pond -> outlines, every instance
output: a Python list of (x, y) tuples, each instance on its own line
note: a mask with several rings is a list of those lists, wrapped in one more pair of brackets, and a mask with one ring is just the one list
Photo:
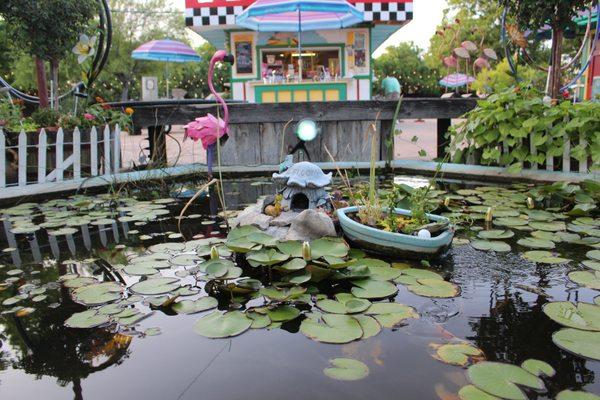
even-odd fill
[[(235, 229), (225, 246), (229, 228), (215, 193), (198, 201), (179, 216), (186, 199), (175, 199), (176, 194), (191, 194), (198, 185), (176, 185), (178, 189), (160, 187), (23, 204), (0, 210), (4, 224), (0, 238), (0, 383), (1, 398), (90, 399), (328, 399), (458, 399), (462, 388), (471, 384), (483, 389), (489, 379), (509, 398), (552, 399), (565, 389), (600, 394), (599, 325), (598, 311), (570, 311), (551, 318), (543, 307), (552, 301), (598, 303), (599, 267), (600, 218), (568, 214), (557, 208), (529, 210), (526, 197), (533, 187), (520, 184), (508, 187), (447, 183), (434, 192), (435, 198), (447, 204), (446, 213), (461, 223), (451, 250), (442, 260), (430, 262), (370, 257), (337, 241), (311, 243), (312, 258), (334, 270), (321, 282), (306, 281), (295, 265), (303, 263), (303, 245), (284, 245)], [(227, 210), (238, 209), (275, 190), (266, 179), (228, 181), (225, 185)], [(495, 361), (512, 365), (528, 378), (511, 377), (519, 389), (504, 379), (511, 374), (501, 369), (474, 371), (471, 366)], [(559, 348), (552, 335), (570, 325), (579, 325), (585, 337), (568, 338)], [(532, 374), (536, 362), (516, 368), (527, 359), (542, 360), (556, 371)], [(275, 249), (266, 260), (250, 262), (245, 258), (261, 247)], [(476, 393), (461, 392), (464, 399), (497, 399), (470, 386)], [(287, 292), (269, 289), (273, 280), (287, 280)], [(484, 221), (487, 206), (495, 208), (492, 229)], [(366, 269), (370, 275), (362, 287), (343, 273), (360, 278)], [(419, 291), (415, 286), (429, 282), (434, 289)], [(534, 379), (538, 388), (527, 387), (528, 379)], [(345, 269), (341, 263), (356, 263)]]

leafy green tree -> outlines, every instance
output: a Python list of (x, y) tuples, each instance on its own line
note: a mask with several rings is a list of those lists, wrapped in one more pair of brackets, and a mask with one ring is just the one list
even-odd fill
[[(479, 93), (484, 93), (488, 94), (497, 93), (505, 90), (516, 85), (517, 81), (511, 70), (506, 58), (490, 69), (485, 69), (478, 73), (475, 81), (472, 85), (472, 88)], [(546, 77), (544, 73), (532, 67), (526, 66), (520, 66), (518, 69), (518, 75), (521, 81), (530, 86), (541, 91), (543, 90), (546, 82)]]
[[(510, 8), (512, 14), (516, 19), (518, 26), (521, 31), (529, 30), (536, 31), (545, 25), (550, 26), (552, 33), (550, 83), (549, 95), (553, 98), (557, 98), (562, 84), (562, 72), (560, 67), (564, 50), (564, 35), (565, 31), (572, 23), (572, 21), (579, 11), (583, 11), (589, 4), (589, 0), (507, 0), (507, 4)], [(517, 36), (521, 33), (515, 32)]]
[[(38, 91), (43, 106), (47, 95), (44, 61), (50, 62), (55, 94), (58, 87), (59, 75), (59, 63), (78, 41), (79, 35), (89, 29), (89, 23), (96, 13), (98, 3), (94, 0), (3, 0), (0, 9), (0, 15), (6, 20), (10, 38), (28, 53), (36, 58)], [(55, 107), (59, 106), (57, 101)]]
[[(437, 70), (429, 68), (424, 62), (421, 55), (422, 50), (413, 43), (402, 43), (397, 46), (391, 46), (386, 49), (386, 52), (374, 60), (374, 72), (378, 82), (380, 83), (388, 76), (395, 77), (401, 82), (403, 94), (415, 96), (436, 96), (440, 94), (440, 88), (437, 82), (438, 78), (438, 74)], [(375, 90), (378, 94), (382, 92), (381, 85), (376, 85)]]

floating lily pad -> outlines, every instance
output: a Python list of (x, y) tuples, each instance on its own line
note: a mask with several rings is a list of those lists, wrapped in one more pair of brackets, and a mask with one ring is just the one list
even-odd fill
[(592, 251), (588, 251), (586, 254), (587, 257), (596, 261), (600, 261), (600, 250), (590, 250)]
[(515, 400), (527, 400), (527, 397), (519, 386), (527, 387), (538, 390), (545, 390), (544, 382), (538, 377), (518, 366), (496, 362), (480, 362), (469, 367), (468, 371), (468, 375), (472, 383), (480, 389), (487, 393), (504, 399)]
[(381, 325), (374, 317), (360, 314), (356, 314), (351, 317), (356, 319), (359, 323), (363, 332), (362, 340), (366, 339), (377, 335), (381, 330)]
[(203, 260), (201, 257), (196, 254), (183, 254), (174, 257), (170, 260), (171, 264), (178, 266), (189, 266), (196, 265)]
[(486, 251), (507, 252), (511, 251), (511, 246), (505, 242), (497, 241), (474, 240), (470, 242), (472, 247), (478, 250)]
[(578, 329), (593, 331), (600, 331), (600, 306), (593, 304), (580, 302), (575, 305), (571, 302), (564, 301), (560, 302), (553, 302), (545, 304), (542, 311), (549, 317), (558, 323), (565, 326)]
[(149, 263), (141, 263), (139, 264), (131, 264), (124, 267), (123, 270), (126, 274), (136, 276), (145, 276), (154, 275), (160, 272), (156, 269), (149, 266)]
[(271, 309), (267, 309), (267, 314), (272, 322), (286, 322), (292, 320), (296, 318), (300, 315), (300, 311), (297, 308), (286, 305), (281, 305)]
[(363, 379), (369, 375), (369, 369), (367, 365), (357, 360), (346, 358), (336, 358), (329, 360), (329, 361), (332, 366), (324, 369), (323, 371), (325, 375), (333, 379), (344, 381), (354, 381)]
[(534, 251), (528, 251), (523, 254), (524, 258), (530, 261), (538, 263), (551, 264), (558, 264), (570, 262), (572, 260), (556, 256), (552, 253), (548, 251), (536, 250)]
[(301, 258), (293, 258), (293, 259), (287, 262), (280, 266), (275, 267), (277, 270), (282, 271), (290, 272), (293, 271), (298, 271), (304, 269), (306, 266), (306, 261), (305, 261)]
[(559, 392), (555, 400), (600, 400), (600, 396), (588, 392), (580, 391), (564, 390)]
[(587, 287), (593, 289), (600, 290), (600, 271), (575, 271), (568, 274), (569, 279), (578, 284), (582, 286)]
[(543, 222), (536, 221), (532, 221), (528, 223), (530, 227), (537, 230), (554, 232), (567, 230), (566, 229), (566, 225), (563, 221)]
[(522, 238), (517, 241), (517, 245), (518, 244), (525, 247), (537, 249), (554, 249), (555, 245), (553, 241), (531, 237), (529, 238)]
[(227, 240), (230, 241), (238, 239), (243, 238), (253, 233), (258, 233), (262, 232), (260, 229), (252, 225), (244, 225), (246, 226), (241, 226), (230, 230), (229, 234), (228, 232)]
[(364, 299), (359, 299), (354, 297), (344, 301), (338, 301), (327, 299), (317, 301), (316, 306), (320, 309), (328, 313), (339, 314), (349, 314), (358, 313), (364, 311), (369, 308), (371, 304), (368, 300)]
[(246, 316), (252, 320), (251, 328), (254, 329), (260, 329), (265, 328), (270, 325), (272, 321), (270, 320), (269, 316), (265, 314), (261, 314), (256, 312), (248, 311), (247, 313), (246, 311)]
[(311, 273), (308, 271), (298, 271), (293, 273), (292, 273), (283, 277), (282, 280), (284, 282), (290, 283), (298, 285), (307, 282), (311, 280)]
[(308, 337), (314, 340), (326, 343), (339, 344), (347, 343), (359, 339), (363, 336), (363, 331), (358, 321), (350, 316), (338, 314), (328, 314), (314, 315), (303, 320), (300, 326), (300, 331)]
[(590, 260), (585, 260), (581, 263), (586, 267), (592, 269), (596, 271), (600, 271), (600, 261)]
[(499, 230), (493, 229), (495, 230), (483, 230), (478, 233), (478, 237), (482, 239), (489, 240), (495, 240), (506, 239), (510, 238), (514, 236), (514, 232), (510, 230)]
[(565, 350), (580, 356), (596, 360), (600, 360), (600, 332), (588, 331), (570, 328), (563, 328), (552, 335), (553, 342), (559, 347)]
[(450, 298), (458, 296), (460, 293), (460, 288), (453, 283), (437, 279), (417, 279), (416, 284), (407, 285), (407, 289), (413, 293), (421, 296), (437, 298)]
[(72, 314), (65, 322), (65, 326), (72, 328), (93, 328), (107, 323), (110, 321), (110, 317), (104, 314), (100, 314), (95, 310), (89, 310), (81, 312)]
[(472, 360), (473, 357), (481, 357), (483, 354), (479, 348), (466, 343), (450, 343), (448, 344), (438, 345), (436, 349), (436, 358), (443, 362), (453, 365), (464, 366), (468, 365)]
[(351, 293), (356, 297), (361, 298), (372, 299), (389, 297), (395, 295), (398, 291), (397, 287), (392, 283), (385, 281), (380, 281), (368, 278), (367, 279), (353, 280), (352, 284), (356, 286), (351, 289)]
[(469, 385), (462, 387), (458, 393), (458, 395), (461, 400), (501, 400), (500, 398), (489, 394), (485, 392), (473, 385)]
[(179, 314), (191, 314), (200, 312), (208, 310), (217, 307), (218, 303), (217, 299), (207, 296), (208, 297), (203, 297), (197, 300), (185, 300), (177, 302), (172, 305), (172, 309)]
[(520, 365), (523, 369), (539, 377), (543, 376), (552, 377), (556, 374), (555, 370), (552, 366), (545, 362), (540, 360), (532, 359), (527, 359)]
[(74, 289), (72, 295), (74, 301), (87, 306), (95, 306), (111, 302), (120, 299), (122, 295), (122, 289), (121, 285), (115, 282), (104, 282), (100, 283), (96, 283)]
[(150, 296), (154, 296), (168, 293), (179, 288), (179, 279), (175, 278), (167, 277), (162, 277), (160, 278), (152, 278), (133, 284), (130, 289), (133, 292), (141, 295)]
[(289, 255), (277, 252), (275, 249), (264, 249), (262, 250), (249, 252), (246, 257), (247, 260), (252, 263), (257, 265), (268, 266), (274, 265), (286, 261), (291, 257)]
[(500, 226), (505, 226), (512, 227), (523, 226), (528, 224), (528, 220), (517, 217), (501, 217), (499, 218), (495, 218), (493, 221), (494, 224)]
[(277, 243), (276, 247), (281, 253), (289, 255), (291, 257), (302, 257), (302, 242), (296, 241), (285, 241)]
[(230, 241), (225, 244), (229, 249), (237, 253), (246, 253), (253, 250), (258, 250), (263, 246), (259, 244), (251, 241), (246, 238), (242, 238)]
[(63, 282), (63, 285), (68, 288), (76, 288), (86, 286), (91, 284), (98, 283), (97, 279), (96, 279), (92, 277), (83, 277), (75, 275), (75, 276), (69, 279), (65, 279)]
[(247, 317), (239, 311), (232, 311), (222, 314), (218, 311), (214, 311), (197, 321), (194, 327), (195, 332), (203, 336), (210, 338), (221, 338), (237, 336), (249, 329), (252, 324), (253, 320)]
[(168, 243), (162, 243), (154, 245), (149, 247), (148, 250), (154, 253), (174, 253), (183, 251), (185, 248), (185, 244), (183, 243), (179, 243), (172, 242)]
[(347, 256), (349, 249), (349, 247), (343, 239), (333, 238), (323, 238), (310, 242), (311, 253), (312, 259), (318, 259), (324, 256), (331, 256), (341, 258), (343, 258)]
[(292, 300), (299, 297), (305, 293), (307, 289), (302, 287), (294, 286), (294, 287), (278, 289), (279, 288), (271, 287), (261, 288), (259, 292), (261, 295), (267, 297), (272, 300), (279, 301), (287, 301)]

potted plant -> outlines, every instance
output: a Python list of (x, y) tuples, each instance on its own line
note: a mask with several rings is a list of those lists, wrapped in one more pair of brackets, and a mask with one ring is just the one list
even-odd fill
[[(424, 188), (415, 189), (405, 186), (396, 185), (385, 202), (378, 196), (376, 189), (376, 175), (375, 162), (377, 154), (376, 129), (374, 123), (371, 144), (371, 162), (369, 188), (367, 195), (352, 191), (349, 180), (345, 180), (346, 186), (350, 190), (353, 206), (337, 210), (337, 216), (342, 230), (347, 239), (356, 245), (366, 250), (379, 254), (425, 258), (437, 256), (445, 252), (451, 245), (454, 234), (454, 228), (447, 218), (429, 213), (433, 208), (429, 196), (432, 186), (431, 182)], [(441, 162), (437, 167), (436, 177), (441, 168)]]

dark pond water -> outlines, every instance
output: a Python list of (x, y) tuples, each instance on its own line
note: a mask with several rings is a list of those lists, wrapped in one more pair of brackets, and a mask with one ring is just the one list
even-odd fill
[[(9, 248), (0, 254), (0, 282), (8, 280), (0, 289), (0, 302), (18, 294), (20, 285), (30, 284), (46, 288), (41, 301), (23, 300), (19, 306), (36, 308), (31, 314), (19, 317), (9, 311), (13, 306), (0, 306), (0, 371), (0, 399), (143, 399), (147, 400), (210, 399), (367, 399), (458, 399), (457, 391), (469, 382), (464, 368), (443, 363), (433, 358), (430, 343), (443, 343), (457, 339), (466, 340), (483, 350), (486, 360), (519, 364), (530, 357), (548, 362), (558, 371), (553, 378), (544, 378), (547, 392), (526, 392), (530, 399), (554, 398), (562, 389), (584, 390), (600, 395), (600, 362), (585, 359), (558, 348), (550, 336), (561, 327), (540, 310), (546, 302), (564, 300), (592, 302), (599, 292), (578, 286), (567, 278), (567, 272), (577, 269), (589, 246), (559, 243), (554, 251), (573, 260), (570, 264), (551, 265), (537, 264), (524, 260), (519, 252), (529, 250), (516, 245), (516, 240), (525, 234), (521, 232), (505, 242), (512, 244), (513, 252), (503, 253), (477, 251), (468, 245), (456, 244), (445, 258), (431, 267), (461, 288), (460, 296), (449, 299), (434, 299), (415, 295), (400, 284), (395, 301), (414, 307), (422, 317), (393, 329), (383, 329), (377, 336), (343, 345), (328, 345), (311, 340), (299, 332), (299, 320), (286, 323), (279, 329), (252, 329), (232, 339), (208, 339), (195, 333), (192, 327), (203, 314), (180, 315), (150, 308), (140, 302), (136, 308), (151, 315), (129, 328), (72, 329), (64, 326), (64, 321), (74, 313), (86, 309), (71, 300), (68, 290), (55, 282), (64, 274), (94, 275), (103, 280), (123, 278), (128, 285), (138, 280), (111, 272), (111, 266), (127, 263), (127, 258), (155, 244), (213, 237), (225, 237), (227, 230), (220, 217), (207, 217), (219, 211), (214, 196), (190, 207), (181, 223), (183, 238), (178, 236), (177, 217), (182, 206), (181, 201), (142, 210), (163, 210), (150, 222), (112, 220), (113, 214), (99, 215), (99, 224), (90, 224), (87, 232), (49, 236), (44, 228), (33, 234), (1, 235), (0, 248)], [(332, 357), (354, 358), (369, 366), (369, 376), (362, 380), (351, 382), (333, 380), (322, 373)], [(241, 181), (226, 186), (228, 208), (238, 208), (273, 190), (273, 186)], [(159, 336), (143, 335), (148, 328), (160, 328)], [(458, 237), (473, 236), (474, 232), (460, 232)], [(227, 309), (226, 301), (221, 301), (219, 308)], [(163, 271), (163, 275), (172, 276), (172, 271)]]

